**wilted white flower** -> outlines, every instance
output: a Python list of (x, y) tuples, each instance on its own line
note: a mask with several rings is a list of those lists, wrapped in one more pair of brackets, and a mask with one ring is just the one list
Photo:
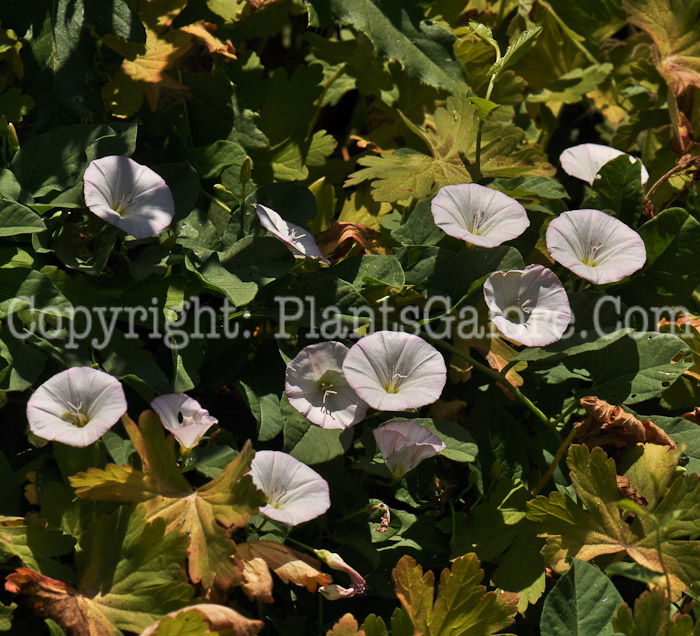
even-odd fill
[(125, 156), (108, 156), (91, 161), (84, 174), (84, 196), (86, 204), (90, 211), (105, 221), (118, 227), (122, 230), (138, 239), (156, 236), (171, 223), (175, 210), (173, 198), (169, 187), (159, 175), (149, 168)]
[(349, 384), (368, 405), (378, 410), (401, 411), (432, 403), (439, 398), (446, 381), (446, 367), (442, 355), (432, 346), (417, 336), (403, 332), (379, 331), (359, 340), (349, 351), (343, 364), (343, 372)]
[[(592, 185), (603, 166), (612, 160), (627, 153), (610, 147), (598, 144), (587, 143), (574, 146), (563, 151), (560, 156), (560, 162), (565, 172), (569, 175), (587, 182)], [(642, 164), (641, 171), (641, 180), (643, 184), (647, 182), (649, 175), (646, 169)], [(631, 163), (636, 163), (638, 159), (628, 154)]]
[(302, 227), (286, 221), (275, 211), (261, 204), (255, 204), (255, 210), (262, 226), (287, 245), (295, 258), (307, 258), (318, 259), (325, 264), (330, 263), (324, 257), (310, 232)]
[(392, 421), (373, 431), (376, 442), (388, 468), (396, 479), (400, 478), (419, 464), (422, 460), (440, 453), (446, 447), (443, 441), (428, 429), (414, 420)]
[(336, 600), (364, 594), (367, 588), (365, 579), (353, 568), (346, 563), (339, 554), (324, 549), (320, 550), (313, 550), (317, 557), (333, 569), (346, 572), (350, 578), (351, 588), (342, 587), (336, 584), (332, 584), (319, 588), (319, 592), (328, 600)]
[(260, 512), (270, 518), (291, 525), (297, 525), (317, 517), (326, 512), (330, 506), (329, 488), (327, 482), (315, 471), (290, 455), (279, 451), (257, 451), (251, 465), (251, 476), (256, 487), (263, 491), (267, 497), (267, 505), (260, 508)]
[(218, 423), (217, 419), (209, 415), (208, 411), (202, 407), (196, 400), (184, 394), (167, 394), (156, 398), (151, 402), (151, 406), (158, 415), (165, 429), (169, 431), (178, 441), (183, 449), (188, 450), (193, 448), (198, 444), (202, 437), (211, 426)]
[(285, 390), (290, 404), (314, 424), (326, 429), (344, 429), (354, 425), (363, 419), (368, 407), (349, 385), (342, 371), (342, 366), (349, 349), (339, 342), (325, 342), (308, 346), (301, 350), (287, 366), (285, 377)]
[(474, 245), (485, 247), (494, 247), (519, 236), (529, 227), (530, 222), (523, 206), (514, 199), (499, 191), (473, 183), (444, 186), (432, 200), (431, 209), (435, 222), (445, 233)]
[(596, 284), (616, 282), (640, 269), (645, 264), (646, 254), (644, 242), (640, 235), (618, 219), (598, 210), (589, 209), (564, 212), (550, 223), (546, 232), (546, 243), (552, 258), (577, 275)]
[(27, 417), (31, 431), (39, 437), (77, 447), (84, 447), (94, 442), (113, 426), (127, 410), (127, 403), (121, 383), (111, 375), (90, 367), (74, 367), (58, 373), (38, 387), (29, 400), (27, 406)]
[(490, 275), (484, 285), (484, 296), (492, 322), (504, 336), (517, 343), (529, 346), (544, 346), (560, 340), (572, 317), (567, 295), (558, 277), (549, 269), (539, 265), (530, 265), (523, 270), (497, 271)]

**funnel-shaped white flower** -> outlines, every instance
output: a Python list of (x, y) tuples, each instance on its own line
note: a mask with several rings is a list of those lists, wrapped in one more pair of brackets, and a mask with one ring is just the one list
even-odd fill
[(197, 401), (184, 394), (167, 394), (156, 398), (151, 402), (151, 406), (158, 415), (165, 429), (172, 433), (184, 449), (190, 449), (195, 447), (209, 428), (213, 425), (218, 423), (217, 419), (209, 415), (208, 411), (202, 407)]
[(169, 187), (159, 175), (149, 168), (125, 156), (108, 156), (92, 161), (84, 173), (84, 199), (89, 210), (107, 222), (116, 226), (128, 234), (140, 239), (157, 235), (171, 223), (175, 210), (173, 198)]
[(519, 344), (530, 346), (544, 346), (560, 340), (572, 317), (567, 295), (558, 277), (549, 269), (539, 265), (531, 265), (523, 270), (497, 271), (490, 275), (484, 285), (484, 295), (491, 321), (505, 337)]
[(344, 560), (339, 554), (323, 549), (319, 550), (317, 548), (314, 552), (318, 558), (328, 565), (333, 569), (345, 572), (350, 577), (351, 587), (349, 588), (342, 587), (336, 584), (332, 584), (319, 588), (319, 592), (328, 600), (337, 600), (341, 598), (348, 598), (357, 595), (361, 595), (365, 594), (367, 587), (364, 577), (358, 572), (344, 561)]
[(349, 385), (342, 371), (342, 366), (349, 349), (339, 342), (325, 342), (305, 347), (287, 366), (285, 377), (285, 390), (290, 404), (314, 424), (326, 429), (344, 429), (354, 425), (363, 419), (367, 410), (366, 404)]
[(94, 442), (113, 426), (127, 410), (127, 403), (121, 383), (111, 375), (90, 367), (73, 367), (57, 374), (38, 387), (29, 400), (27, 406), (27, 417), (31, 431), (39, 437), (77, 447), (84, 447)]
[(257, 451), (251, 465), (251, 474), (254, 484), (266, 494), (268, 503), (260, 508), (260, 512), (270, 518), (291, 525), (297, 525), (317, 517), (326, 512), (330, 506), (329, 488), (327, 482), (315, 471), (290, 455), (277, 451)]
[(349, 384), (368, 405), (378, 410), (401, 411), (430, 404), (439, 398), (446, 381), (446, 367), (442, 356), (435, 348), (417, 336), (403, 332), (380, 331), (359, 340), (349, 351), (343, 364), (343, 372)]
[[(560, 156), (560, 163), (565, 172), (569, 175), (587, 182), (592, 185), (602, 167), (611, 160), (628, 153), (610, 147), (598, 144), (587, 143), (571, 147), (563, 151)], [(646, 169), (642, 164), (641, 171), (641, 180), (643, 184), (647, 182), (649, 175)], [(635, 157), (629, 155), (630, 162), (634, 163), (639, 160)]]
[(255, 204), (255, 209), (262, 226), (287, 245), (295, 258), (307, 258), (318, 259), (325, 264), (330, 263), (323, 256), (315, 240), (309, 231), (302, 227), (286, 221), (275, 211), (261, 204)]
[(589, 209), (564, 212), (550, 223), (546, 232), (546, 244), (552, 258), (577, 275), (596, 284), (616, 282), (640, 269), (645, 264), (646, 254), (644, 242), (639, 234), (618, 219), (598, 210)]
[(442, 187), (432, 201), (431, 208), (435, 222), (445, 233), (474, 245), (485, 247), (494, 247), (521, 235), (531, 223), (523, 206), (514, 199), (496, 190), (476, 184), (460, 184)]
[(428, 429), (414, 420), (392, 421), (373, 431), (375, 439), (386, 464), (394, 478), (398, 479), (414, 468), (422, 461), (441, 452), (446, 447), (443, 441)]

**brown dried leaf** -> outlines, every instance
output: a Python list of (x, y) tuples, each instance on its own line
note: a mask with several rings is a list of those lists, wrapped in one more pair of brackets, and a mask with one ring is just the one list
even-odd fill
[(616, 475), (617, 486), (622, 496), (630, 499), (642, 507), (646, 507), (648, 503), (647, 499), (631, 486), (631, 481), (629, 476)]
[(322, 253), (333, 260), (338, 260), (346, 256), (356, 244), (361, 248), (362, 253), (369, 254), (384, 253), (377, 243), (380, 233), (376, 230), (366, 225), (351, 223), (344, 223), (333, 220), (331, 227), (317, 235), (316, 239)]
[(300, 553), (282, 544), (268, 541), (251, 542), (241, 543), (236, 546), (236, 556), (243, 566), (243, 590), (251, 600), (258, 600), (269, 603), (273, 602), (271, 569), (285, 583), (292, 583), (305, 588), (310, 592), (314, 592), (318, 587), (330, 584), (332, 578), (320, 571), (320, 564), (316, 559)]
[(641, 420), (626, 412), (619, 406), (614, 406), (593, 396), (581, 398), (581, 405), (586, 409), (587, 415), (582, 421), (575, 424), (576, 434), (579, 440), (590, 447), (599, 446), (611, 451), (629, 448), (639, 443), (652, 443), (676, 448), (675, 442), (661, 429), (648, 420)]
[(360, 629), (357, 621), (352, 614), (347, 613), (334, 625), (332, 629), (327, 632), (325, 636), (366, 636), (366, 632)]
[(695, 407), (694, 411), (683, 414), (683, 418), (687, 420), (695, 423), (700, 425), (700, 407)]
[(113, 626), (91, 599), (80, 594), (71, 586), (27, 568), (18, 568), (15, 572), (6, 577), (5, 589), (10, 592), (26, 596), (31, 602), (35, 611), (56, 621), (73, 636), (112, 636), (114, 632)]
[(205, 603), (183, 608), (169, 613), (159, 621), (141, 632), (140, 636), (150, 636), (156, 633), (162, 622), (168, 618), (173, 618), (184, 613), (195, 611), (200, 613), (211, 629), (216, 630), (232, 630), (233, 636), (253, 636), (261, 631), (264, 626), (263, 621), (249, 619), (231, 608), (222, 605)]
[(217, 25), (202, 20), (180, 28), (180, 31), (187, 33), (199, 39), (206, 46), (210, 53), (218, 53), (230, 59), (237, 59), (235, 53), (235, 48), (229, 39), (223, 42), (212, 35), (218, 29)]

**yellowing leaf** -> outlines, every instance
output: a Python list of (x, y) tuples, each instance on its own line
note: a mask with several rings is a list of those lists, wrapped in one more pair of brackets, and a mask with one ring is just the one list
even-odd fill
[(411, 619), (416, 632), (424, 636), (489, 636), (512, 624), (517, 610), (518, 596), (510, 593), (486, 592), (486, 588), (480, 584), (483, 578), (483, 571), (475, 554), (471, 553), (454, 559), (451, 570), (446, 569), (442, 571), (435, 601), (434, 576), (430, 571), (424, 574), (421, 566), (410, 556), (402, 557), (393, 572), (397, 596)]
[[(365, 167), (352, 174), (345, 185), (352, 187), (369, 179), (373, 188), (372, 195), (376, 201), (393, 202), (406, 199), (422, 199), (432, 194), (445, 185), (472, 182), (472, 177), (469, 170), (475, 162), (479, 111), (462, 94), (448, 98), (446, 107), (435, 110), (434, 121), (421, 129), (408, 120), (403, 121), (411, 131), (423, 138), (430, 150), (430, 155), (408, 150), (382, 152), (381, 156), (366, 156), (359, 159), (358, 164)], [(522, 144), (525, 132), (513, 124), (490, 118), (484, 124), (481, 146), (481, 172), (485, 177), (534, 175), (539, 176), (552, 176), (554, 171), (540, 148)]]
[(165, 533), (165, 525), (161, 520), (146, 525), (142, 514), (122, 508), (111, 515), (102, 517), (89, 528), (81, 539), (81, 551), (76, 559), (79, 567), (80, 577), (76, 588), (27, 568), (21, 568), (7, 577), (6, 587), (9, 591), (26, 595), (37, 610), (59, 623), (67, 632), (79, 636), (112, 636), (115, 628), (139, 632), (168, 612), (179, 608), (191, 601), (193, 589), (187, 584), (183, 565), (186, 557), (186, 538), (176, 533)]
[[(571, 471), (571, 477), (579, 502), (575, 502), (566, 494), (554, 491), (548, 498), (541, 496), (528, 503), (528, 519), (541, 523), (540, 536), (547, 538), (542, 553), (546, 563), (559, 573), (568, 570), (567, 559), (574, 557), (587, 561), (602, 555), (624, 552), (639, 564), (655, 572), (667, 572), (674, 593), (689, 587), (696, 594), (700, 588), (700, 542), (685, 538), (700, 532), (700, 475), (689, 474), (676, 477), (657, 505), (658, 491), (673, 474), (676, 462), (668, 463), (665, 448), (646, 443), (643, 454), (652, 454), (634, 469), (628, 469), (631, 487), (645, 494), (650, 501), (646, 508), (636, 507), (637, 515), (629, 525), (626, 521), (627, 513), (617, 504), (622, 498), (617, 486), (615, 462), (607, 457), (603, 449), (576, 445), (570, 448), (567, 462)], [(644, 474), (650, 471), (657, 472), (667, 467), (668, 475)]]
[(141, 415), (138, 428), (126, 415), (123, 421), (134, 446), (141, 457), (143, 470), (110, 464), (104, 469), (91, 469), (70, 478), (78, 496), (94, 500), (104, 500), (136, 503), (148, 521), (163, 519), (168, 532), (176, 531), (189, 537), (189, 574), (192, 581), (209, 589), (215, 584), (225, 589), (241, 581), (241, 573), (231, 557), (234, 551), (234, 544), (227, 532), (247, 524), (249, 515), (255, 512), (265, 501), (264, 495), (256, 489), (250, 476), (246, 475), (254, 454), (249, 442), (243, 448), (237, 457), (224, 468), (216, 478), (194, 491), (179, 471), (176, 462), (172, 435), (166, 440), (159, 420), (152, 412), (148, 411)]
[(243, 571), (243, 590), (251, 600), (258, 600), (269, 603), (273, 603), (272, 592), (273, 583), (270, 571), (274, 572), (285, 583), (291, 582), (299, 586), (305, 587), (311, 592), (315, 591), (318, 587), (330, 584), (331, 578), (320, 571), (320, 564), (316, 559), (300, 553), (282, 544), (268, 541), (257, 541), (238, 544), (236, 548), (236, 557), (242, 563)]
[(332, 629), (327, 632), (325, 636), (366, 636), (365, 631), (361, 630), (357, 621), (352, 614), (347, 613), (334, 625)]
[(196, 636), (219, 633), (219, 630), (232, 630), (228, 632), (234, 636), (252, 636), (259, 633), (265, 624), (261, 621), (249, 619), (233, 609), (222, 605), (207, 603), (202, 603), (197, 605), (180, 609), (169, 613), (162, 619), (141, 632), (140, 636)]
[(692, 85), (700, 88), (700, 40), (697, 29), (700, 18), (700, 0), (623, 0), (623, 7), (628, 14), (630, 23), (644, 30), (651, 36), (658, 51), (657, 69), (667, 80), (676, 97)]

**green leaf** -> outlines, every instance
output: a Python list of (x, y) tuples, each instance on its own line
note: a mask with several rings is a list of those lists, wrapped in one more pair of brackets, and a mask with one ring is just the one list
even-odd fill
[(5, 199), (0, 199), (0, 236), (14, 236), (18, 234), (33, 234), (44, 231), (46, 227), (38, 214), (27, 207), (19, 203)]
[(404, 245), (435, 245), (445, 237), (445, 232), (435, 225), (431, 209), (431, 203), (432, 199), (427, 199), (418, 203), (410, 214), (407, 220), (391, 233), (392, 238)]
[(38, 313), (48, 313), (65, 318), (72, 318), (73, 306), (45, 274), (30, 269), (18, 267), (3, 272), (0, 284), (0, 318), (5, 318), (12, 313), (16, 313), (29, 310)]
[(476, 555), (470, 554), (454, 559), (450, 570), (443, 569), (435, 598), (434, 575), (430, 570), (426, 574), (411, 556), (402, 556), (393, 572), (396, 593), (404, 609), (410, 617), (416, 631), (427, 636), (456, 636), (468, 634), (472, 636), (486, 636), (496, 633), (511, 624), (516, 611), (517, 599), (516, 594), (488, 592), (480, 583), (483, 577)]
[(230, 557), (233, 552), (234, 545), (225, 530), (246, 525), (250, 514), (254, 514), (265, 501), (264, 495), (255, 488), (249, 475), (243, 475), (248, 469), (254, 453), (248, 442), (241, 452), (214, 479), (194, 491), (179, 471), (175, 457), (172, 435), (166, 441), (160, 420), (149, 410), (140, 417), (139, 428), (128, 417), (124, 422), (130, 437), (142, 461), (143, 471), (124, 465), (108, 464), (105, 469), (91, 468), (72, 477), (70, 481), (78, 496), (97, 501), (116, 501), (136, 503), (138, 511), (142, 511), (148, 520), (160, 519), (165, 522), (166, 531), (175, 535), (188, 537), (189, 575), (192, 581), (210, 589), (214, 584), (226, 588), (239, 580), (240, 574)]
[(493, 65), (490, 71), (493, 74), (500, 74), (509, 67), (517, 63), (534, 44), (542, 31), (542, 26), (538, 26), (521, 32), (513, 44), (509, 46), (501, 59)]
[[(444, 71), (445, 58), (449, 59), (449, 52), (442, 46), (438, 49), (435, 36), (433, 40), (413, 25), (408, 8), (400, 8), (388, 2), (365, 0), (330, 0), (330, 6), (337, 22), (343, 25), (351, 25), (355, 29), (367, 35), (372, 42), (378, 55), (390, 60), (397, 60), (409, 76), (431, 86), (451, 91), (456, 87), (458, 80)], [(324, 5), (318, 0), (308, 0), (308, 4), (314, 7)], [(444, 30), (438, 27), (435, 35), (439, 37), (444, 34)], [(441, 59), (442, 65), (437, 61)]]
[[(602, 555), (613, 555), (624, 552), (641, 566), (660, 574), (656, 584), (665, 585), (665, 571), (674, 590), (682, 591), (686, 586), (694, 594), (698, 594), (700, 575), (700, 542), (686, 539), (700, 530), (697, 513), (700, 508), (698, 497), (700, 477), (688, 474), (674, 477), (675, 467), (665, 475), (647, 475), (641, 480), (644, 471), (659, 466), (658, 462), (651, 461), (641, 464), (638, 471), (628, 472), (632, 489), (644, 488), (644, 480), (660, 483), (672, 478), (671, 487), (657, 506), (649, 505), (643, 509), (627, 499), (623, 501), (636, 506), (637, 515), (632, 524), (626, 523), (620, 503), (621, 496), (617, 483), (615, 462), (599, 447), (590, 450), (585, 446), (570, 446), (567, 460), (574, 489), (578, 498), (577, 503), (567, 494), (554, 491), (548, 498), (541, 496), (529, 502), (527, 518), (540, 524), (540, 535), (547, 540), (542, 552), (546, 564), (561, 574), (569, 568), (567, 560), (573, 557), (586, 561)], [(654, 444), (644, 444), (645, 452)]]
[(488, 45), (498, 50), (498, 45), (493, 36), (492, 30), (484, 24), (471, 20), (470, 19), (468, 26), (470, 32)]
[[(354, 186), (367, 180), (371, 181), (374, 200), (391, 202), (408, 199), (423, 199), (437, 192), (441, 186), (472, 182), (469, 169), (475, 161), (479, 114), (479, 110), (460, 93), (447, 99), (446, 107), (435, 110), (433, 126), (421, 129), (404, 119), (411, 131), (421, 136), (432, 154), (428, 155), (406, 149), (384, 152), (379, 156), (366, 156), (359, 159), (358, 164), (365, 167), (352, 174), (346, 182), (346, 186)], [(489, 118), (484, 125), (481, 146), (481, 172), (486, 177), (504, 177), (530, 175), (549, 176), (555, 172), (538, 147), (522, 143), (525, 131), (512, 124)]]
[(203, 179), (208, 179), (219, 178), (224, 169), (230, 166), (236, 166), (239, 170), (247, 155), (246, 151), (240, 144), (227, 140), (218, 140), (215, 142), (203, 147), (192, 149), (190, 153), (191, 158), (198, 171), (199, 176)]
[(0, 76), (0, 117), (5, 117), (7, 121), (14, 123), (18, 123), (31, 111), (35, 104), (34, 100), (27, 95), (22, 94), (21, 90), (17, 88), (6, 88), (6, 79)]
[(366, 636), (389, 636), (386, 625), (383, 619), (371, 613), (365, 620), (361, 627), (362, 630)]
[(529, 198), (551, 200), (569, 198), (569, 195), (563, 186), (557, 180), (544, 177), (520, 177), (508, 179), (500, 178), (495, 179), (490, 185), (494, 188), (516, 199), (531, 199)]
[[(621, 606), (612, 620), (616, 635), (624, 636), (690, 636), (698, 631), (692, 632), (692, 619), (688, 616), (678, 616), (671, 624), (668, 619), (668, 601), (662, 590), (647, 591), (634, 601), (634, 614), (627, 604)], [(674, 628), (680, 628), (682, 623), (686, 626), (686, 630), (676, 632)]]
[(628, 156), (620, 156), (605, 164), (598, 173), (599, 177), (593, 183), (591, 196), (582, 203), (582, 208), (592, 208), (610, 212), (628, 225), (635, 225), (640, 214), (644, 195), (641, 179), (641, 161), (631, 162)]
[(484, 120), (489, 113), (493, 110), (499, 107), (499, 104), (486, 99), (474, 96), (470, 96), (469, 100), (477, 109), (481, 120)]
[(609, 63), (603, 63), (575, 69), (562, 75), (542, 89), (527, 96), (526, 101), (533, 103), (548, 103), (557, 102), (567, 104), (577, 103), (583, 99), (585, 95), (598, 87), (613, 71), (613, 65)]
[(219, 253), (213, 253), (202, 265), (198, 266), (189, 258), (185, 261), (187, 268), (194, 273), (206, 287), (222, 294), (236, 307), (245, 306), (257, 296), (258, 286), (253, 282), (243, 282), (235, 275), (230, 272), (221, 264)]
[(85, 7), (85, 15), (89, 24), (101, 35), (108, 33), (136, 42), (146, 42), (146, 35), (144, 27), (135, 11), (131, 8), (126, 0), (90, 0)]
[(366, 287), (381, 285), (401, 289), (405, 283), (405, 276), (400, 263), (393, 255), (361, 255), (344, 260), (332, 269), (333, 274), (355, 286), (360, 292)]
[[(16, 603), (12, 603), (9, 605), (5, 605), (4, 603), (0, 603), (0, 631), (9, 631), (12, 627), (12, 619), (14, 610), (18, 607)], [(377, 633), (378, 636), (382, 636), (381, 633)]]
[(612, 636), (613, 630), (611, 620), (623, 600), (612, 582), (596, 567), (578, 559), (573, 559), (570, 568), (558, 581), (545, 600), (540, 621), (540, 631), (543, 636), (577, 636), (581, 634), (595, 634), (599, 636)]
[(0, 518), (0, 559), (3, 563), (14, 557), (18, 558), (22, 565), (52, 577), (71, 579), (75, 576), (71, 570), (59, 562), (56, 558), (70, 553), (75, 543), (74, 539), (57, 529), (51, 527), (44, 521), (34, 516), (30, 516), (25, 519), (20, 517), (4, 517)]
[(623, 291), (622, 297), (629, 305), (638, 304), (648, 307), (661, 307), (665, 305), (681, 305), (688, 302), (693, 290), (700, 284), (700, 261), (697, 257), (697, 246), (700, 239), (700, 223), (683, 208), (668, 208), (640, 227), (639, 232), (645, 243), (647, 255), (647, 264), (632, 280)]

